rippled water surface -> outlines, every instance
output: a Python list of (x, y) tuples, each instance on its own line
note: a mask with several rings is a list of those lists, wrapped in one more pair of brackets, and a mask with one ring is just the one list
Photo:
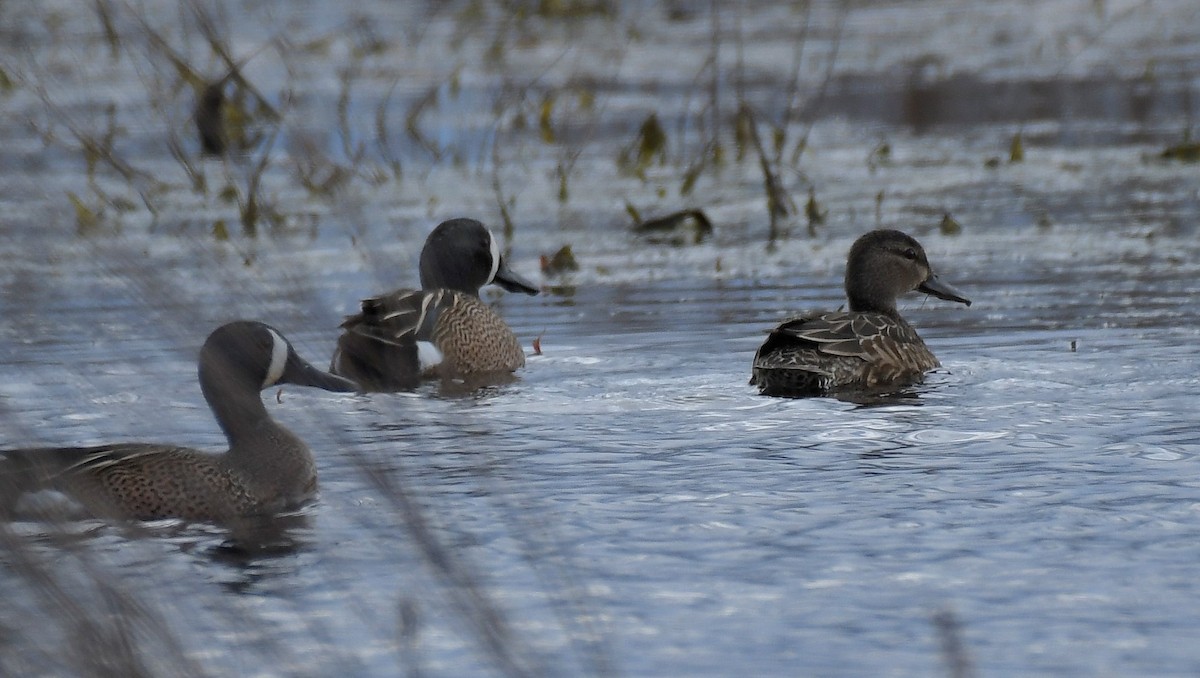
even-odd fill
[[(1, 447), (158, 439), (217, 451), (225, 444), (195, 385), (195, 352), (213, 326), (236, 317), (257, 317), (281, 329), (314, 364), (326, 363), (341, 319), (365, 295), (416, 282), (415, 261), (425, 234), (441, 219), (468, 213), (499, 227), (508, 206), (512, 268), (537, 279), (543, 257), (571, 244), (579, 270), (541, 274), (541, 296), (487, 294), (531, 353), (516, 382), (465, 394), (429, 385), (412, 394), (344, 395), (289, 388), (263, 394), (273, 415), (309, 442), (318, 460), (322, 496), (298, 515), (247, 534), (210, 526), (11, 523), (0, 535), (0, 674), (71, 675), (125, 646), (150, 675), (221, 675), (1138, 676), (1199, 673), (1200, 438), (1196, 435), (1200, 320), (1197, 165), (1161, 158), (1195, 120), (1200, 29), (1189, 3), (1025, 3), (751, 3), (720, 16), (625, 2), (608, 15), (517, 20), (485, 2), (398, 9), (366, 2), (353, 18), (324, 5), (215, 7), (237, 55), (249, 53), (285, 25), (293, 42), (247, 62), (247, 77), (290, 86), (286, 124), (263, 182), (279, 219), (248, 230), (216, 186), (248, 187), (246, 161), (196, 161), (214, 188), (200, 194), (156, 135), (188, 122), (188, 95), (148, 104), (163, 65), (146, 66), (154, 45), (130, 8), (112, 8), (124, 55), (112, 62), (96, 8), (48, 2), (37, 25), (0, 5), (0, 26), (14, 38), (2, 64), (13, 85), (3, 96), (0, 246)], [(910, 294), (900, 307), (944, 364), (922, 385), (875, 403), (760, 398), (746, 380), (763, 331), (795, 311), (840, 306), (844, 254), (856, 235), (876, 226), (903, 228), (921, 239), (940, 274), (975, 300), (970, 308)], [(679, 191), (707, 117), (704, 61), (719, 30), (733, 98), (735, 29), (744, 31), (744, 92), (767, 119), (780, 120), (801, 34), (809, 41), (788, 149), (807, 134), (803, 152), (779, 172), (797, 205), (771, 249), (761, 173), (753, 157), (701, 175), (694, 193)], [(630, 234), (626, 203), (648, 214), (701, 206), (717, 225), (712, 239), (687, 248), (648, 244)], [(117, 103), (116, 153), (166, 184), (153, 190), (102, 162), (92, 177), (67, 123), (102, 131), (108, 103)], [(616, 170), (616, 156), (651, 111), (663, 116), (672, 154), (640, 176)], [(398, 76), (394, 175), (382, 151), (344, 155), (339, 124), (370, 140), (377, 108)], [(197, 63), (217, 65), (186, 19), (151, 5), (141, 15)], [(358, 172), (329, 195), (301, 188), (304, 162)], [(398, 131), (428, 88), (437, 93), (416, 137)], [(347, 104), (339, 110), (339, 67), (359, 67)], [(595, 107), (557, 108), (585, 87)], [(810, 226), (803, 209), (810, 192), (825, 220)], [(316, 127), (319, 159), (300, 148)], [(496, 65), (489, 40), (509, 50)], [(1010, 163), (1020, 133), (1024, 160)]]

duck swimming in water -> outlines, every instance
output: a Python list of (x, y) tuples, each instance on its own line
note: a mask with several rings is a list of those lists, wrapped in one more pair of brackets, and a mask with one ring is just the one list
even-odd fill
[(330, 368), (332, 372), (355, 380), (367, 391), (396, 391), (416, 388), (423, 379), (477, 377), (484, 375), (508, 375), (525, 365), (525, 354), (515, 335), (501, 317), (478, 297), (481, 287), (493, 283), (508, 291), (536, 295), (539, 291), (535, 285), (509, 269), (490, 230), (474, 219), (458, 218), (441, 223), (427, 237), (419, 263), (421, 290), (403, 289), (361, 301), (361, 312), (346, 318)]
[(289, 342), (277, 330), (257, 321), (237, 321), (223, 325), (211, 333), (200, 352), (198, 376), (204, 396), (230, 444), (225, 453), (211, 453), (171, 444), (121, 443), (88, 447), (35, 448), (0, 451), (0, 516), (13, 516), (24, 495), (50, 490), (66, 495), (92, 516), (144, 520), (171, 518), (218, 523), (245, 517), (266, 515), (298, 506), (316, 494), (317, 478), (314, 458), (305, 443), (269, 416), (259, 392), (273, 385), (287, 383), (341, 392), (357, 391), (356, 383), (321, 371), (299, 357)]
[(862, 235), (851, 247), (847, 261), (845, 285), (850, 311), (815, 313), (792, 318), (774, 328), (754, 356), (751, 381), (764, 395), (794, 397), (822, 395), (840, 391), (866, 391), (900, 387), (921, 381), (925, 373), (941, 365), (911, 325), (903, 319), (896, 308), (896, 297), (914, 290), (969, 306), (972, 302), (952, 286), (940, 280), (931, 267), (923, 248), (913, 237), (896, 230), (875, 230)]

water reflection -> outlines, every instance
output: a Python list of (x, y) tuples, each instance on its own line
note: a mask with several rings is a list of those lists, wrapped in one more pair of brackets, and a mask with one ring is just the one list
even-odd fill
[(240, 568), (246, 568), (259, 561), (291, 555), (311, 544), (312, 519), (307, 512), (243, 518), (224, 526), (228, 532), (223, 541), (212, 549), (211, 553), (215, 561)]

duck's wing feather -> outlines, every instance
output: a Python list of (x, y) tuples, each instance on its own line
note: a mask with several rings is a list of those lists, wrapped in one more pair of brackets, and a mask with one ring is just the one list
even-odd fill
[(911, 325), (901, 319), (879, 313), (845, 312), (833, 312), (807, 315), (789, 319), (771, 331), (764, 348), (773, 343), (780, 345), (802, 343), (830, 355), (860, 358), (869, 362), (907, 362), (914, 352), (927, 353), (924, 343)]
[(771, 331), (754, 358), (751, 382), (767, 392), (812, 393), (838, 388), (870, 388), (919, 378), (925, 372), (940, 365), (911, 326), (901, 319), (878, 313), (834, 312), (813, 314), (789, 319)]
[(452, 293), (446, 290), (423, 290), (401, 289), (388, 294), (364, 299), (359, 313), (347, 317), (340, 326), (348, 332), (393, 346), (403, 346), (419, 340), (429, 340), (442, 307), (448, 300), (447, 295)]
[(0, 450), (0, 515), (10, 515), (22, 496), (47, 490), (60, 491), (90, 506), (97, 513), (123, 514), (104, 490), (110, 479), (138, 475), (143, 468), (169, 464), (172, 457), (183, 456), (194, 458), (192, 463), (204, 463), (216, 467), (215, 457), (189, 448), (145, 443), (119, 443), (89, 447), (53, 447)]
[[(415, 389), (420, 383), (426, 366), (422, 365), (421, 346), (436, 346), (434, 334), (442, 313), (459, 302), (459, 293), (447, 290), (421, 290), (401, 289), (387, 294), (362, 300), (360, 312), (345, 319), (341, 326), (344, 331), (340, 337), (330, 366), (331, 372), (352, 379), (366, 391), (391, 391)], [(435, 361), (441, 359), (435, 354)]]
[(0, 485), (7, 487), (19, 487), (26, 491), (42, 487), (54, 487), (59, 481), (78, 475), (103, 473), (110, 469), (119, 468), (125, 464), (178, 455), (197, 455), (203, 453), (193, 449), (170, 445), (158, 445), (147, 443), (119, 443), (110, 445), (97, 445), (90, 448), (31, 448), (8, 450), (0, 450)]

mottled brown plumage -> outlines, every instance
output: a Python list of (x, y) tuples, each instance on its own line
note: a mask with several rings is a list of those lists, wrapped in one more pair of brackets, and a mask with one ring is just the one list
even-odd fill
[(0, 452), (0, 514), (12, 514), (24, 494), (52, 489), (70, 497), (90, 515), (143, 520), (166, 518), (221, 522), (241, 517), (270, 514), (310, 499), (316, 489), (316, 466), (310, 451), (300, 439), (270, 418), (260, 398), (260, 390), (279, 383), (306, 385), (337, 391), (353, 391), (355, 383), (320, 371), (301, 359), (282, 335), (262, 323), (241, 321), (222, 326), (211, 334), (201, 352), (199, 374), (202, 391), (230, 444), (227, 453), (215, 454), (178, 446), (143, 443), (123, 443), (83, 448), (34, 448)]
[(968, 305), (972, 303), (952, 287), (940, 281), (933, 272), (918, 241), (899, 231), (881, 230), (866, 233), (855, 242), (849, 253), (845, 283), (851, 310), (844, 312), (814, 313), (791, 318), (772, 330), (754, 357), (751, 380), (766, 395), (801, 397), (840, 391), (870, 391), (903, 386), (920, 381), (926, 372), (940, 365), (914, 329), (900, 315), (895, 306), (896, 297), (913, 289)]
[(344, 329), (331, 363), (331, 371), (355, 380), (367, 391), (391, 391), (415, 388), (426, 378), (468, 378), (491, 374), (507, 375), (525, 364), (523, 348), (503, 319), (477, 297), (481, 287), (492, 282), (509, 291), (537, 294), (537, 288), (507, 268), (491, 233), (478, 221), (458, 218), (440, 224), (430, 235), (422, 251), (420, 266), (422, 290), (403, 289), (362, 301), (360, 313), (348, 317), (340, 326)]

